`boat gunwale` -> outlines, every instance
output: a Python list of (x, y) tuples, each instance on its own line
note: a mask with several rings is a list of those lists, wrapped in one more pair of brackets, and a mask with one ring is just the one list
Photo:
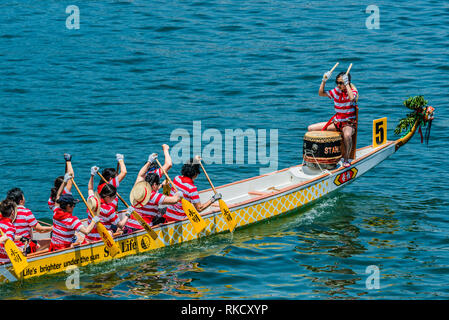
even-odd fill
[[(330, 175), (333, 175), (339, 171), (344, 171), (350, 169), (353, 165), (358, 163), (373, 154), (389, 146), (393, 145), (396, 141), (387, 141), (385, 144), (375, 149), (363, 156), (357, 159), (352, 162), (350, 167), (346, 168), (342, 166), (327, 173), (327, 172), (320, 175), (310, 180), (307, 180), (291, 186), (286, 187), (269, 194), (257, 196), (257, 197), (237, 203), (229, 205), (229, 208), (239, 207), (246, 204), (250, 203), (267, 198), (272, 198), (270, 197), (276, 196), (296, 188), (307, 185), (323, 178)], [(286, 170), (303, 166), (303, 164), (295, 166), (272, 172), (268, 174), (263, 175), (240, 181), (240, 182), (246, 181), (252, 179), (263, 177), (269, 175), (279, 173)], [(234, 182), (227, 185), (221, 187), (232, 185), (238, 183), (238, 182)], [(366, 149), (373, 146), (367, 146), (358, 150)], [(203, 215), (205, 216), (210, 213), (208, 213)]]

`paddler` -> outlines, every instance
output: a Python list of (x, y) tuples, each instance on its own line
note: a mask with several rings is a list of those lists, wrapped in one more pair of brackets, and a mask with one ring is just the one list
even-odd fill
[(308, 131), (321, 131), (324, 127), (326, 130), (342, 132), (345, 149), (345, 153), (343, 156), (343, 167), (350, 167), (350, 161), (349, 157), (352, 146), (352, 136), (355, 132), (356, 120), (356, 113), (358, 92), (354, 85), (351, 82), (351, 75), (344, 72), (339, 73), (336, 78), (336, 82), (337, 86), (333, 89), (325, 92), (325, 85), (327, 80), (331, 78), (332, 72), (329, 71), (324, 74), (319, 90), (319, 96), (327, 97), (333, 100), (336, 114), (332, 118), (332, 123), (326, 127), (327, 123), (323, 122), (313, 124), (308, 127)]
[[(104, 177), (106, 181), (117, 189), (119, 189), (118, 188), (120, 184), (127, 174), (127, 170), (124, 161), (124, 156), (121, 154), (116, 154), (116, 159), (118, 163), (120, 172), (119, 174), (116, 170), (117, 169), (111, 168), (107, 168), (103, 169), (102, 176)], [(101, 188), (106, 184), (103, 180), (100, 180), (99, 184), (97, 188), (97, 192), (100, 193)], [(115, 208), (115, 210), (117, 210), (118, 204), (118, 197), (115, 197), (112, 203), (112, 204)]]
[(164, 176), (163, 171), (168, 172), (172, 167), (172, 161), (171, 157), (169, 153), (169, 147), (167, 144), (163, 144), (162, 147), (165, 159), (164, 164), (161, 169), (154, 160), (158, 157), (157, 153), (153, 153), (149, 156), (147, 161), (143, 167), (140, 170), (138, 174), (138, 178), (140, 177), (142, 182), (145, 178), (145, 176), (151, 173), (155, 173), (161, 178)]
[[(100, 184), (99, 191), (94, 192), (94, 177), (100, 169), (94, 165), (91, 169), (91, 174), (88, 186), (88, 195), (87, 203), (91, 210), (88, 210), (88, 223), (94, 219), (99, 218), (101, 223), (105, 226), (105, 228), (113, 234), (118, 228), (123, 229), (130, 215), (133, 210), (131, 206), (128, 208), (124, 218), (121, 221), (116, 211), (117, 206), (113, 203), (117, 196), (117, 190), (115, 186), (109, 183)], [(103, 239), (95, 227), (91, 233), (86, 236), (85, 240), (92, 242), (98, 241)], [(94, 213), (95, 217), (92, 218), (91, 211)]]
[[(51, 190), (50, 196), (47, 203), (51, 211), (53, 212), (54, 210), (56, 195), (59, 189), (63, 182), (64, 176), (59, 176), (55, 179), (54, 184), (54, 186)], [(71, 174), (73, 178), (74, 177), (74, 173), (73, 168), (71, 163), (72, 155), (65, 153), (64, 158), (66, 162), (66, 172), (64, 173), (68, 173)], [(68, 181), (65, 187), (62, 192), (62, 194), (71, 194), (72, 183), (71, 179), (70, 181)]]
[[(194, 181), (200, 173), (200, 166), (199, 162), (202, 159), (198, 156), (195, 156), (195, 158), (191, 159), (186, 163), (183, 166), (181, 170), (181, 175), (176, 176), (173, 180), (173, 182), (177, 189), (182, 192), (182, 197), (193, 204), (199, 213), (209, 207), (213, 203), (222, 197), (220, 193), (216, 193), (206, 203), (202, 204), (196, 187)], [(186, 215), (182, 207), (181, 202), (179, 202), (173, 205), (169, 205), (164, 216), (166, 222), (177, 221), (184, 219)], [(171, 187), (171, 196), (175, 196), (175, 190)]]
[(63, 190), (72, 178), (71, 174), (67, 173), (66, 174), (56, 196), (53, 219), (53, 229), (50, 247), (50, 251), (54, 251), (71, 247), (78, 242), (76, 234), (77, 231), (86, 235), (90, 233), (100, 219), (99, 217), (94, 217), (87, 227), (84, 227), (80, 220), (75, 216), (73, 216), (73, 210), (76, 204), (80, 201), (74, 198), (73, 195), (68, 193), (62, 194)]
[[(165, 222), (165, 220), (158, 210), (159, 205), (169, 205), (178, 203), (181, 199), (181, 192), (176, 193), (174, 196), (166, 196), (158, 192), (161, 187), (160, 178), (158, 174), (154, 173), (150, 173), (146, 175), (144, 181), (140, 175), (136, 180), (135, 184), (130, 194), (131, 204), (135, 209), (148, 224), (152, 226)], [(139, 222), (131, 215), (125, 227), (124, 233), (131, 233), (143, 229)]]
[[(167, 144), (163, 144), (162, 147), (165, 159), (164, 163), (161, 169), (155, 161), (158, 156), (158, 153), (153, 153), (149, 156), (147, 161), (143, 167), (139, 171), (137, 180), (144, 181), (146, 176), (151, 173), (155, 173), (162, 179), (164, 170), (167, 172), (172, 168), (172, 161), (171, 157), (169, 153), (169, 147)], [(162, 184), (165, 195), (169, 195), (170, 191), (170, 187), (167, 181), (165, 179)]]
[(0, 204), (0, 214), (1, 212), (0, 221), (0, 227), (4, 234), (0, 238), (0, 264), (10, 262), (8, 255), (4, 247), (4, 243), (9, 239), (13, 241), (15, 240), (15, 236), (16, 230), (13, 224), (17, 213), (17, 209), (16, 205), (13, 201), (9, 199), (4, 199)]
[(49, 238), (45, 241), (38, 241), (32, 240), (32, 230), (41, 233), (50, 232), (53, 228), (50, 226), (42, 226), (36, 219), (31, 210), (25, 207), (25, 199), (23, 191), (19, 188), (13, 188), (8, 191), (6, 198), (11, 200), (17, 205), (17, 214), (14, 223), (16, 230), (16, 239), (15, 243), (20, 250), (27, 254), (35, 252), (39, 249), (45, 249), (44, 247), (40, 248), (42, 244), (49, 245)]

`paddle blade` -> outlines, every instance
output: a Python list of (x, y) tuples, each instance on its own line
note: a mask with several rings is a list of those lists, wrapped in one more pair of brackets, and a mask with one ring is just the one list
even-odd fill
[(103, 224), (99, 222), (98, 224), (97, 222), (96, 228), (98, 232), (102, 238), (105, 244), (108, 248), (109, 254), (113, 257), (119, 253), (120, 253), (120, 249), (114, 241), (111, 235)]
[(222, 213), (224, 217), (227, 224), (228, 224), (229, 230), (231, 232), (233, 231), (236, 225), (236, 223), (228, 207), (225, 202), (221, 199), (219, 201), (219, 206)]
[(132, 215), (136, 218), (141, 225), (147, 232), (151, 237), (155, 241), (158, 237), (157, 233), (148, 225), (148, 223), (141, 217), (142, 216), (135, 211), (134, 211)]
[(12, 240), (8, 239), (5, 243), (4, 247), (7, 254), (10, 259), (11, 262), (14, 270), (17, 276), (19, 276), (24, 269), (28, 266), (28, 263), (22, 252), (20, 250)]
[(192, 224), (196, 233), (200, 233), (206, 226), (206, 223), (199, 214), (193, 205), (188, 201), (184, 199), (182, 199), (182, 207), (187, 216)]

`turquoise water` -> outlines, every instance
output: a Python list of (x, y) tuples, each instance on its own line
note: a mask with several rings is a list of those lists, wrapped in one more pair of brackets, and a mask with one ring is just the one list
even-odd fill
[[(75, 3), (68, 1), (5, 1), (1, 4), (0, 55), (0, 166), (0, 195), (16, 185), (24, 190), (27, 203), (38, 219), (50, 220), (51, 214), (46, 203), (53, 180), (64, 171), (63, 152), (72, 152), (77, 181), (86, 194), (91, 165), (115, 167), (115, 153), (124, 153), (128, 174), (119, 190), (127, 196), (141, 166), (152, 152), (161, 152), (160, 144), (176, 145), (169, 137), (175, 129), (184, 129), (192, 134), (193, 121), (201, 121), (202, 130), (216, 129), (224, 135), (225, 129), (278, 129), (278, 170), (301, 162), (302, 138), (309, 123), (327, 120), (333, 113), (331, 101), (317, 95), (322, 74), (339, 61), (338, 73), (353, 62), (352, 77), (360, 93), (358, 146), (371, 145), (372, 120), (387, 116), (390, 140), (397, 121), (408, 112), (400, 103), (409, 96), (423, 94), (437, 110), (429, 146), (421, 145), (418, 136), (390, 158), (347, 187), (296, 213), (239, 230), (233, 234), (223, 234), (144, 255), (81, 269), (80, 290), (67, 289), (65, 274), (33, 279), (22, 284), (1, 286), (0, 295), (2, 299), (77, 299), (81, 298), (166, 299), (448, 299), (449, 263), (447, 161), (448, 157), (447, 106), (449, 87), (448, 30), (449, 4), (438, 1), (393, 2), (341, 1), (333, 4), (323, 1), (134, 1), (76, 1), (80, 11), (80, 29), (66, 29), (66, 7)], [(246, 158), (244, 164), (211, 164), (206, 167), (216, 186), (259, 175), (260, 163), (250, 164)], [(365, 22), (369, 15), (365, 9), (373, 3), (380, 8), (380, 29), (367, 29)], [(376, 265), (380, 271), (380, 289), (368, 289), (366, 267)], [(207, 180), (201, 175), (197, 182), (199, 189), (208, 188)], [(170, 173), (173, 177), (182, 167), (176, 163)], [(76, 214), (83, 218), (86, 212), (78, 205)]]

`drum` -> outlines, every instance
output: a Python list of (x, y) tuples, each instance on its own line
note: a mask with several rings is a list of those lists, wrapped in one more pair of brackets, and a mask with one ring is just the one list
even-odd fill
[(304, 135), (303, 152), (303, 158), (306, 165), (311, 168), (334, 169), (342, 156), (342, 152), (341, 148), (342, 142), (342, 138), (340, 132), (330, 131), (309, 131)]

